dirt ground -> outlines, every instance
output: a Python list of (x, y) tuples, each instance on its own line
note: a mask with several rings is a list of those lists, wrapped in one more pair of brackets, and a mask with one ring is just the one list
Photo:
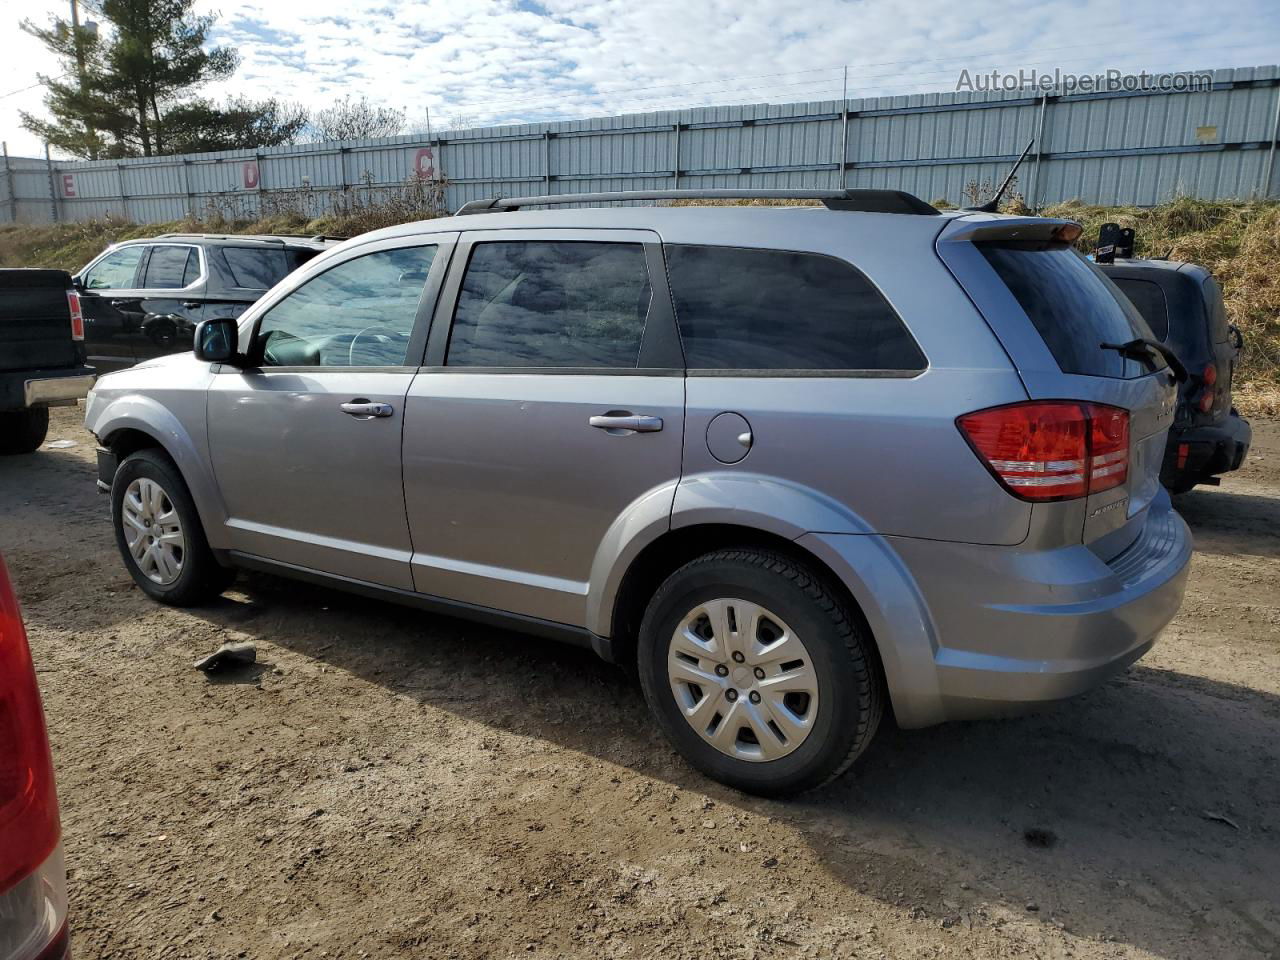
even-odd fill
[[(1280, 423), (1255, 423), (1255, 445), (1244, 470), (1179, 500), (1198, 547), (1185, 606), (1152, 654), (1105, 687), (1042, 716), (882, 733), (851, 777), (790, 803), (750, 799), (694, 775), (655, 733), (636, 685), (584, 651), (257, 575), (244, 575), (221, 603), (189, 612), (158, 607), (134, 588), (112, 544), (107, 499), (94, 491), (93, 440), (80, 426), (80, 410), (56, 410), (50, 437), (77, 444), (0, 462), (0, 541), (21, 597), (45, 696), (59, 776), (77, 958), (260, 957), (589, 958), (1280, 957)], [(225, 640), (257, 640), (261, 665), (232, 679), (207, 679), (191, 662)]]

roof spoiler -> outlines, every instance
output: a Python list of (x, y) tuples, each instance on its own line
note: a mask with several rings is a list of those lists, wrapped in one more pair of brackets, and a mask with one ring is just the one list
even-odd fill
[(704, 189), (633, 191), (559, 194), (508, 198), (490, 198), (471, 201), (461, 206), (454, 216), (493, 212), (508, 212), (531, 206), (639, 201), (667, 201), (720, 199), (820, 200), (829, 210), (939, 216), (935, 207), (904, 191), (868, 189), (825, 190), (819, 189), (756, 189), (708, 188)]
[(947, 226), (939, 238), (939, 242), (969, 242), (1016, 241), (1049, 243), (1053, 242), (1071, 244), (1078, 239), (1083, 229), (1079, 223), (1070, 220), (1049, 218), (1001, 216), (997, 219), (975, 218), (964, 217), (953, 220)]

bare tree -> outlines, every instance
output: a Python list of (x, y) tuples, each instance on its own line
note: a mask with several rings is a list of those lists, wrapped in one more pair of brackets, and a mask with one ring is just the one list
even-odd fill
[(314, 116), (311, 127), (313, 138), (318, 141), (335, 141), (394, 136), (404, 131), (406, 111), (397, 108), (375, 105), (363, 97), (355, 102), (348, 96), (330, 107), (319, 111)]
[(480, 125), (478, 119), (473, 115), (462, 113), (453, 113), (448, 117), (446, 127), (451, 132), (455, 132), (476, 127)]

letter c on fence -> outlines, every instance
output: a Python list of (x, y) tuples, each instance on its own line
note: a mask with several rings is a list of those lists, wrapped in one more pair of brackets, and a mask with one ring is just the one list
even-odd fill
[(259, 183), (259, 169), (257, 161), (249, 161), (244, 163), (242, 169), (243, 183), (245, 189), (255, 189)]
[(432, 149), (428, 147), (423, 147), (416, 152), (414, 164), (416, 174), (420, 177), (429, 179), (434, 178), (435, 172)]

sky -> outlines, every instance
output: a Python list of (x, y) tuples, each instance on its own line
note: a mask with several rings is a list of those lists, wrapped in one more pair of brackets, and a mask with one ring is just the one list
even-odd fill
[[(1280, 5), (1271, 0), (1206, 4), (1198, 0), (1065, 0), (1009, 4), (1006, 0), (802, 0), (385, 0), (365, 5), (342, 0), (197, 0), (197, 10), (219, 14), (210, 41), (234, 47), (242, 61), (233, 78), (200, 91), (219, 100), (229, 94), (281, 97), (318, 110), (348, 95), (404, 109), (411, 132), (469, 126), (589, 117), (720, 104), (839, 99), (847, 66), (850, 98), (954, 90), (961, 72), (1060, 70), (1077, 73), (1185, 70), (1280, 63)], [(66, 16), (69, 0), (24, 0), (0, 13), (5, 68), (0, 86), (0, 135), (12, 155), (40, 156), (44, 146), (20, 127), (19, 110), (42, 111), (39, 74), (57, 74), (57, 64), (39, 43), (17, 28), (23, 16), (42, 23), (55, 13)]]

